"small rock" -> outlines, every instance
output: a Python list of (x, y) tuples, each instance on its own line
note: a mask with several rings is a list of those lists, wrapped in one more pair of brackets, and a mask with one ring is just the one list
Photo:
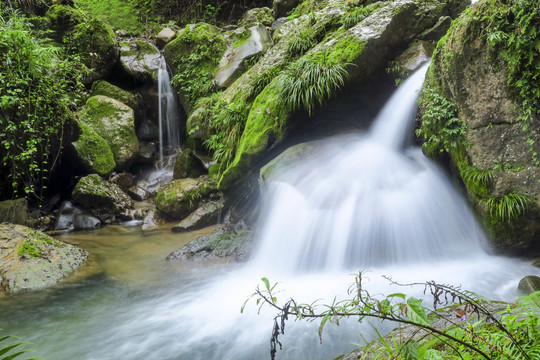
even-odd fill
[(135, 200), (139, 201), (143, 201), (151, 197), (152, 194), (142, 188), (137, 186), (132, 187), (128, 189), (128, 194)]
[(113, 175), (109, 180), (110, 182), (115, 184), (119, 186), (122, 190), (122, 191), (126, 192), (130, 189), (133, 184), (134, 179), (134, 175), (127, 172), (121, 172), (123, 173)]
[(528, 295), (536, 291), (540, 291), (540, 277), (532, 275), (530, 275), (525, 277), (519, 282), (518, 286), (518, 290), (519, 290), (523, 293)]
[(158, 47), (162, 48), (176, 37), (176, 32), (170, 28), (166, 27), (160, 31), (156, 37), (156, 43)]
[(148, 212), (148, 214), (144, 217), (141, 229), (144, 232), (149, 232), (155, 230), (156, 230), (162, 225), (166, 223), (166, 220), (160, 212), (154, 209), (153, 209)]
[(200, 206), (195, 211), (190, 214), (178, 224), (172, 227), (172, 232), (180, 232), (191, 231), (212, 225), (217, 224), (219, 221), (224, 208), (224, 203), (223, 199), (215, 201), (211, 201), (204, 203)]

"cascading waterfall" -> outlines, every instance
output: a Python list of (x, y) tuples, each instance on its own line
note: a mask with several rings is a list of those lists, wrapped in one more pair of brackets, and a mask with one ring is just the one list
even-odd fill
[(173, 165), (167, 160), (166, 155), (174, 154), (180, 147), (180, 132), (179, 128), (180, 118), (178, 105), (174, 91), (170, 83), (170, 77), (167, 70), (167, 65), (163, 56), (161, 56), (158, 72), (158, 93), (159, 139), (159, 164), (161, 171), (165, 168), (169, 168)]
[[(202, 269), (190, 263), (191, 272), (180, 276), (171, 263), (169, 273), (161, 268), (154, 275), (164, 281), (153, 283), (149, 290), (125, 287), (112, 281), (77, 293), (76, 302), (58, 296), (58, 311), (42, 310), (18, 334), (34, 334), (29, 339), (51, 359), (119, 360), (167, 359), (212, 360), (233, 359), (237, 360), (268, 359), (274, 312), (268, 307), (259, 312), (254, 300), (250, 302), (241, 316), (239, 309), (263, 276), (280, 283), (277, 295), (280, 302), (292, 297), (301, 303), (311, 303), (319, 298), (319, 305), (348, 298), (347, 289), (352, 280), (351, 273), (369, 269), (363, 278), (363, 286), (373, 294), (403, 292), (422, 297), (421, 291), (393, 287), (380, 275), (388, 275), (403, 283), (434, 280), (441, 283), (458, 285), (493, 299), (513, 299), (520, 278), (529, 274), (539, 274), (538, 269), (523, 261), (490, 255), (485, 249), (485, 237), (467, 206), (442, 172), (423, 157), (418, 148), (406, 148), (405, 143), (413, 121), (415, 104), (425, 71), (425, 67), (402, 85), (389, 101), (367, 133), (327, 139), (319, 143), (313, 153), (290, 167), (279, 179), (268, 184), (265, 207), (257, 235), (257, 250), (248, 264)], [(326, 325), (321, 346), (316, 323), (288, 322), (285, 336), (280, 337), (284, 349), (276, 354), (278, 359), (329, 359), (353, 349), (365, 337), (369, 339), (370, 328), (353, 321), (341, 321), (339, 327)], [(21, 323), (16, 315), (8, 325)]]

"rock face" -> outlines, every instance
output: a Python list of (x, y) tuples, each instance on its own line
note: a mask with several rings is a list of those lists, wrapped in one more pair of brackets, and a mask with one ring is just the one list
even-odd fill
[(175, 162), (173, 173), (173, 179), (196, 178), (206, 173), (206, 169), (199, 159), (194, 155), (192, 150), (188, 148), (183, 151), (178, 157)]
[[(508, 12), (506, 5), (491, 6), (485, 2), (478, 2), (473, 6), (470, 14), (461, 16), (437, 46), (425, 84), (425, 115), (422, 130), (428, 139), (423, 148), (427, 154), (436, 157), (441, 151), (449, 154), (457, 175), (469, 190), (469, 196), (492, 236), (500, 246), (514, 248), (518, 251), (532, 247), (538, 248), (540, 235), (540, 184), (538, 178), (540, 167), (534, 153), (540, 153), (540, 122), (533, 111), (525, 122), (518, 120), (522, 114), (520, 108), (524, 102), (530, 103), (532, 99), (520, 97), (521, 87), (509, 85), (509, 67), (503, 57), (504, 51), (516, 52), (524, 50), (498, 48), (495, 52), (485, 39), (492, 35), (487, 19), (493, 11)], [(516, 69), (525, 66), (525, 57), (518, 57), (518, 62), (513, 65)], [(451, 114), (448, 119), (448, 109), (453, 109)], [(528, 84), (524, 78), (520, 83)], [(443, 108), (441, 102), (447, 104)]]
[(253, 25), (260, 24), (267, 26), (271, 26), (275, 19), (272, 14), (272, 9), (265, 7), (261, 8), (255, 8), (248, 10), (240, 20), (239, 19), (238, 26), (241, 27), (249, 27)]
[(103, 80), (99, 80), (92, 84), (91, 92), (91, 96), (95, 96), (100, 95), (108, 97), (116, 100), (128, 106), (133, 110), (135, 114), (136, 122), (141, 116), (142, 100), (139, 95), (136, 95), (132, 93), (122, 89)]
[(125, 217), (126, 211), (134, 207), (130, 197), (123, 192), (117, 185), (108, 182), (96, 174), (92, 174), (85, 177), (81, 178), (75, 187), (72, 194), (73, 199), (85, 209), (105, 223), (113, 223)]
[(194, 261), (205, 260), (209, 260), (218, 258), (231, 257), (238, 261), (245, 261), (251, 249), (252, 243), (249, 231), (244, 231), (238, 232), (229, 227), (216, 229), (211, 235), (199, 237), (188, 244), (181, 249), (168, 255), (166, 259), (169, 261), (180, 261), (189, 260)]
[[(432, 0), (428, 1), (398, 0), (400, 1), (375, 3), (362, 10), (366, 13), (356, 22), (344, 24), (347, 13), (345, 4), (338, 1), (329, 3), (327, 7), (319, 11), (309, 12), (282, 25), (274, 34), (274, 45), (261, 60), (224, 91), (221, 98), (232, 104), (248, 102), (250, 98), (254, 98), (245, 123), (245, 128), (236, 150), (235, 158), (222, 175), (218, 187), (222, 190), (227, 191), (239, 184), (263, 157), (266, 152), (282, 141), (285, 137), (298, 123), (298, 112), (283, 105), (284, 101), (280, 77), (275, 75), (295, 68), (302, 62), (316, 62), (322, 58), (329, 63), (345, 66), (350, 76), (350, 81), (359, 82), (379, 69), (400, 52), (403, 48), (424, 31), (433, 27), (442, 15), (455, 15), (456, 11), (465, 7), (467, 2), (458, 0), (442, 1)], [(312, 43), (296, 61), (291, 60), (291, 39), (300, 38), (305, 45), (304, 36)], [(327, 29), (335, 29), (334, 33)]]
[(174, 180), (163, 186), (159, 189), (155, 200), (156, 208), (168, 216), (178, 219), (184, 218), (197, 208), (202, 201), (217, 191), (215, 182), (208, 177), (203, 176), (196, 179), (189, 178), (185, 179)]
[(135, 131), (134, 111), (126, 105), (109, 97), (98, 95), (88, 99), (83, 109), (79, 114), (79, 118), (87, 124), (90, 128), (107, 142), (113, 154), (117, 170), (127, 170), (137, 157), (139, 149), (139, 143)]
[(105, 140), (83, 121), (78, 121), (77, 124), (79, 128), (79, 138), (72, 145), (79, 163), (90, 173), (96, 173), (102, 175), (108, 174), (114, 170), (116, 166), (113, 153), (109, 145)]
[(68, 275), (74, 270), (85, 262), (88, 256), (86, 251), (69, 244), (58, 241), (41, 232), (23, 226), (4, 223), (0, 225), (0, 290), (8, 292), (15, 292), (42, 289), (53, 285)]
[(69, 53), (80, 55), (84, 63), (90, 70), (89, 74), (82, 80), (89, 86), (93, 81), (106, 77), (110, 73), (118, 58), (119, 53), (115, 34), (111, 27), (100, 19), (93, 18), (82, 12), (72, 7), (65, 5), (52, 5), (46, 15), (49, 20), (56, 39), (61, 44), (67, 44), (66, 49)]
[(182, 232), (191, 231), (208, 226), (217, 224), (220, 219), (223, 215), (224, 203), (223, 199), (220, 200), (204, 202), (193, 212), (190, 214), (178, 224), (172, 227), (172, 232)]
[(159, 50), (152, 44), (142, 40), (138, 40), (133, 42), (123, 41), (120, 45), (120, 63), (127, 74), (137, 81), (146, 82), (157, 83), (160, 60), (161, 55)]
[(70, 201), (64, 201), (60, 207), (58, 216), (56, 222), (55, 226), (55, 230), (92, 230), (101, 227), (101, 221), (73, 205)]
[(4, 222), (23, 225), (27, 224), (29, 218), (28, 213), (28, 207), (27, 200), (23, 198), (12, 200), (7, 200), (0, 203), (0, 223)]
[(230, 36), (228, 47), (220, 62), (219, 67), (214, 77), (214, 81), (218, 87), (227, 87), (237, 80), (246, 69), (245, 63), (247, 59), (264, 53), (269, 49), (272, 44), (272, 39), (270, 34), (266, 27), (261, 24), (257, 24), (246, 29), (242, 27), (238, 29)]

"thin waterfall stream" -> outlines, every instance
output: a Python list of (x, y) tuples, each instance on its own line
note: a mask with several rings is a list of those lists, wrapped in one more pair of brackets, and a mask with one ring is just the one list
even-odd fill
[[(202, 267), (195, 264), (164, 263), (163, 254), (143, 248), (145, 256), (133, 264), (135, 275), (129, 278), (119, 275), (99, 276), (60, 288), (57, 292), (23, 295), (17, 305), (6, 305), (0, 300), (0, 309), (4, 315), (0, 326), (35, 343), (41, 357), (57, 360), (67, 360), (220, 359), (248, 360), (269, 358), (270, 340), (274, 314), (268, 307), (259, 312), (254, 301), (248, 303), (244, 313), (240, 313), (241, 306), (264, 276), (279, 284), (279, 301), (291, 297), (302, 303), (317, 301), (322, 304), (345, 298), (354, 273), (365, 270), (364, 285), (372, 293), (388, 294), (396, 291), (382, 275), (392, 276), (394, 280), (407, 283), (434, 280), (441, 283), (458, 285), (493, 299), (513, 300), (521, 276), (540, 273), (528, 262), (490, 254), (485, 236), (464, 200), (444, 173), (424, 157), (419, 148), (408, 146), (417, 98), (425, 72), (425, 67), (400, 86), (367, 132), (330, 138), (317, 143), (316, 149), (267, 185), (264, 209), (256, 233), (256, 249), (248, 264), (214, 264)], [(320, 345), (316, 323), (290, 322), (285, 335), (281, 337), (284, 349), (277, 352), (277, 359), (329, 359), (353, 349), (363, 340), (361, 334), (369, 339), (370, 327), (352, 320), (343, 322), (339, 327), (327, 325)], [(100, 232), (73, 234), (70, 241), (83, 245)], [(136, 245), (156, 241), (160, 235), (120, 245), (128, 251)], [(136, 230), (128, 229), (115, 236), (135, 236)], [(153, 280), (148, 282), (136, 280), (138, 271)], [(383, 324), (382, 332), (393, 325)], [(161, 264), (154, 269), (148, 262)]]

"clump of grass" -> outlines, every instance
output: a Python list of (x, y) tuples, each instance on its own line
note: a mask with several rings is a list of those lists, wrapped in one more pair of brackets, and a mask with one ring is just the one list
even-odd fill
[(510, 222), (516, 219), (527, 211), (532, 201), (527, 195), (515, 192), (511, 192), (500, 197), (487, 198), (485, 201), (488, 207), (490, 216), (498, 219), (504, 222)]
[(345, 81), (348, 77), (348, 73), (344, 66), (332, 61), (327, 56), (320, 56), (318, 57), (304, 57), (289, 65), (281, 74), (277, 80), (280, 93), (280, 99), (284, 106), (292, 110), (298, 110), (303, 109), (307, 110), (310, 115), (317, 104), (322, 105), (325, 101), (331, 97), (334, 92), (344, 85)]
[(307, 28), (302, 28), (297, 34), (290, 38), (287, 45), (287, 49), (290, 55), (294, 56), (295, 55), (301, 55), (305, 53), (313, 47), (316, 43), (315, 37), (311, 27)]
[(477, 194), (482, 195), (487, 195), (492, 185), (493, 179), (493, 170), (482, 170), (464, 163), (458, 165), (460, 169), (461, 175), (464, 182), (468, 189)]

